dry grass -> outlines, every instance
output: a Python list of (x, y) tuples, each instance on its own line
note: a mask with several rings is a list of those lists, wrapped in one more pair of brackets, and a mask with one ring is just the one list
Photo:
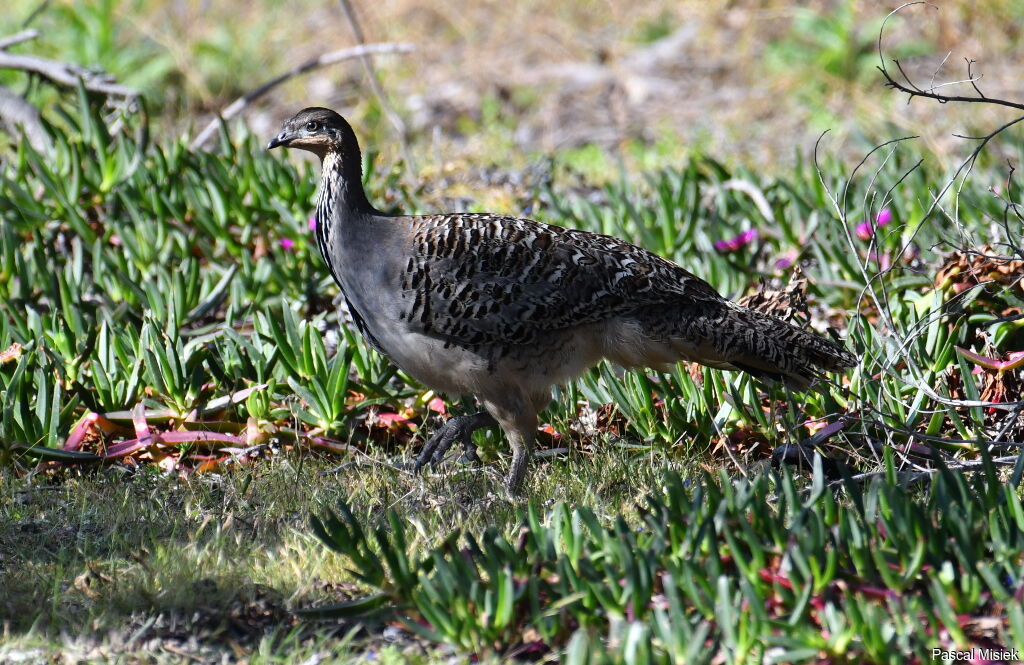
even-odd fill
[[(793, 2), (541, 2), (425, 3), (414, 0), (396, 0), (357, 4), (369, 39), (416, 43), (416, 56), (381, 59), (379, 65), (392, 103), (407, 117), (412, 135), (425, 138), (439, 130), (441, 145), (477, 159), (498, 159), (509, 136), (516, 150), (548, 152), (594, 142), (614, 149), (633, 139), (649, 145), (660, 139), (754, 166), (790, 161), (797, 150), (806, 156), (821, 131), (831, 128), (843, 139), (862, 131), (875, 139), (910, 133), (921, 134), (928, 148), (944, 156), (958, 151), (952, 133), (988, 125), (999, 115), (974, 108), (951, 111), (921, 100), (908, 106), (882, 87), (873, 53), (858, 63), (854, 81), (824, 72), (817, 51), (779, 65), (769, 55), (781, 42), (804, 43), (815, 35), (793, 34), (791, 26), (797, 11)], [(982, 2), (941, 2), (938, 11), (925, 7), (910, 8), (890, 29), (890, 46), (921, 39), (932, 45), (929, 55), (908, 59), (909, 70), (927, 80), (946, 57), (935, 81), (965, 79), (964, 58), (976, 59), (988, 95), (1020, 98), (1024, 91), (1011, 57), (1020, 41), (1020, 11), (1011, 0)], [(271, 102), (282, 114), (308, 102), (345, 108), (365, 124), (377, 118), (361, 69), (354, 64), (298, 82)], [(292, 23), (284, 31), (272, 30), (269, 50), (290, 65), (319, 51), (351, 45), (350, 31), (334, 2), (299, 10), (304, 38), (296, 47)], [(854, 23), (873, 52), (874, 25), (892, 6), (854, 1)], [(679, 31), (676, 47), (660, 54), (650, 40)], [(844, 3), (821, 1), (801, 4), (827, 16)], [(218, 100), (206, 96), (203, 102), (216, 109)], [(266, 25), (255, 16), (245, 22)], [(816, 35), (825, 41), (842, 35)]]
[[(354, 656), (343, 637), (353, 626), (342, 623), (319, 624), (298, 619), (289, 611), (309, 604), (345, 600), (363, 593), (346, 569), (347, 562), (334, 555), (310, 534), (307, 524), (310, 509), (319, 512), (344, 497), (368, 523), (394, 508), (415, 522), (414, 549), (426, 550), (455, 528), (482, 529), (486, 524), (514, 530), (516, 506), (496, 496), (501, 486), (500, 474), (448, 465), (440, 472), (418, 476), (392, 469), (385, 458), (364, 458), (365, 465), (350, 464), (337, 474), (323, 475), (335, 460), (284, 455), (237, 472), (180, 478), (162, 476), (146, 467), (129, 476), (117, 471), (48, 479), (45, 486), (33, 485), (0, 470), (0, 653), (0, 662), (47, 662), (60, 656), (68, 662), (185, 662), (223, 662), (222, 658), (290, 664), (319, 653), (325, 662), (349, 662)], [(657, 481), (665, 467), (660, 457), (644, 460), (611, 450), (598, 461), (585, 456), (538, 466), (532, 485), (535, 501), (549, 506), (560, 500), (591, 505), (606, 515), (637, 502)], [(380, 625), (351, 635), (356, 652), (384, 650), (396, 659), (438, 660), (444, 654), (428, 652), (406, 632), (389, 633), (391, 641), (383, 640)]]
[[(711, 2), (652, 0), (628, 3), (555, 1), (497, 2), (389, 0), (354, 3), (369, 41), (412, 41), (418, 50), (414, 56), (386, 56), (375, 61), (391, 103), (407, 121), (412, 140), (422, 146), (422, 164), (440, 157), (505, 162), (514, 156), (574, 149), (589, 142), (620, 150), (627, 166), (638, 166), (627, 144), (659, 145), (665, 162), (694, 149), (731, 161), (762, 167), (807, 155), (822, 130), (834, 129), (828, 153), (859, 155), (869, 141), (919, 133), (928, 149), (951, 159), (963, 148), (950, 134), (989, 126), (1001, 117), (998, 111), (946, 108), (920, 99), (909, 105), (883, 88), (873, 52), (876, 25), (896, 4), (827, 0), (805, 3), (766, 1)], [(354, 44), (352, 34), (336, 1), (288, 2), (159, 3), (139, 0), (118, 4), (116, 40), (126, 49), (145, 41), (170, 55), (176, 72), (161, 83), (165, 121), (180, 131), (272, 75), (320, 53)], [(928, 54), (905, 59), (909, 69), (925, 82), (964, 79), (964, 57), (976, 60), (987, 95), (1020, 98), (1024, 91), (1012, 58), (1021, 41), (1022, 9), (1014, 0), (946, 0), (935, 5), (909, 8), (890, 28), (887, 44), (893, 48), (915, 42), (926, 43)], [(343, 110), (395, 160), (397, 137), (382, 117), (359, 63), (353, 62), (296, 79), (246, 115), (254, 131), (262, 135), (273, 131), (281, 117), (306, 104), (323, 104)], [(844, 6), (852, 9), (848, 28), (794, 30), (794, 19), (805, 10), (839, 23)], [(37, 6), (29, 0), (16, 0), (0, 30), (8, 33)], [(828, 66), (847, 47), (868, 52), (838, 77)], [(49, 10), (35, 21), (45, 32), (55, 30), (61, 15)], [(667, 34), (675, 47), (660, 52)]]

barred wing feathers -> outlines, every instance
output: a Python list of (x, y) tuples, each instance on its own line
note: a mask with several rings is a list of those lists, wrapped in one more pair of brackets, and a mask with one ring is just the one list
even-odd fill
[(412, 302), (404, 317), (425, 332), (464, 346), (533, 344), (550, 332), (605, 320), (649, 306), (664, 307), (666, 311), (700, 303), (726, 304), (724, 300), (710, 285), (671, 262), (617, 238), (510, 217), (482, 214), (413, 217), (412, 250), (402, 280), (403, 295)]

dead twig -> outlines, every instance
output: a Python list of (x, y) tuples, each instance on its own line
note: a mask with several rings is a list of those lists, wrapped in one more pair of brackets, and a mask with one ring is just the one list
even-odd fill
[(937, 88), (949, 84), (934, 85), (934, 74), (929, 88), (922, 88), (915, 84), (903, 68), (898, 58), (892, 60), (905, 83), (898, 82), (891, 74), (886, 66), (882, 46), (882, 39), (886, 22), (894, 15), (911, 6), (918, 5), (927, 5), (937, 9), (932, 3), (920, 1), (905, 3), (888, 14), (880, 29), (879, 36), (877, 44), (880, 64), (877, 68), (886, 80), (886, 86), (905, 93), (912, 97), (920, 97), (934, 100), (940, 103), (954, 102), (983, 103), (1024, 110), (1024, 103), (984, 96), (976, 84), (980, 76), (974, 76), (972, 69), (973, 60), (967, 60), (968, 78), (964, 82), (970, 82), (978, 96), (947, 95), (934, 92)]
[(47, 152), (52, 146), (51, 140), (42, 124), (39, 110), (21, 96), (12, 90), (4, 86), (0, 86), (0, 127), (13, 136), (19, 128), (27, 138), (30, 144), (36, 151)]
[[(35, 56), (7, 53), (8, 48), (37, 38), (40, 34), (39, 30), (29, 29), (0, 39), (0, 68), (24, 71), (39, 76), (56, 84), (73, 87), (82, 84), (88, 91), (111, 96), (122, 97), (130, 101), (138, 98), (138, 92), (133, 89), (116, 84), (110, 75), (90, 70), (75, 64), (56, 61)], [(42, 123), (39, 110), (22, 96), (7, 87), (0, 86), (0, 125), (12, 136), (20, 129), (35, 150), (45, 152), (52, 148), (52, 142)]]
[[(908, 485), (913, 484), (935, 476), (943, 470), (938, 467), (914, 471), (897, 471), (895, 475)], [(955, 464), (947, 465), (946, 469), (952, 472), (961, 472), (983, 471), (985, 467), (985, 460), (973, 460)], [(852, 475), (849, 479), (853, 481), (864, 481), (884, 476), (889, 472), (882, 470)], [(1007, 466), (1012, 466), (1017, 463), (1018, 455), (991, 458), (992, 465)], [(826, 485), (829, 489), (841, 487), (847, 480), (836, 480)]]
[(37, 38), (41, 33), (35, 29), (28, 29), (0, 39), (0, 50), (5, 50), (12, 46)]
[[(401, 118), (393, 108), (384, 93), (384, 88), (369, 57), (361, 57), (362, 67), (370, 78), (370, 85), (381, 104), (381, 108), (397, 134), (401, 147), (402, 156), (412, 169), (413, 165), (413, 157), (409, 150), (409, 143), (406, 133), (406, 123), (402, 122)], [(361, 45), (366, 43), (367, 39), (362, 32), (362, 28), (349, 0), (339, 0), (343, 12), (357, 44)]]
[(375, 55), (412, 52), (416, 47), (407, 43), (378, 43), (366, 44), (326, 53), (304, 62), (290, 70), (277, 76), (235, 100), (221, 111), (193, 140), (190, 147), (194, 150), (202, 147), (216, 132), (221, 122), (231, 119), (243, 111), (247, 106), (287, 80), (315, 69), (331, 65), (353, 58), (362, 58)]
[[(403, 153), (403, 157), (411, 172), (416, 172), (414, 166), (408, 144), (406, 128), (403, 120), (390, 104), (383, 88), (369, 58), (362, 55), (361, 61), (369, 79), (371, 87), (380, 102), (382, 109), (397, 133)], [(339, 0), (340, 4), (348, 22), (354, 37), (359, 45), (363, 45), (366, 41), (363, 32), (349, 0)]]
[(75, 64), (62, 62), (34, 56), (14, 54), (0, 50), (0, 69), (12, 69), (34, 73), (54, 83), (66, 86), (73, 87), (81, 83), (87, 91), (129, 99), (137, 98), (139, 94), (138, 90), (112, 82), (113, 78), (109, 74), (93, 71)]

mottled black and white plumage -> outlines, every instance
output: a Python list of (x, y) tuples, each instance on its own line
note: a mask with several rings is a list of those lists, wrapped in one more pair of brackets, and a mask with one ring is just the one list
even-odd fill
[(486, 213), (388, 217), (375, 209), (366, 198), (361, 181), (361, 160), (354, 132), (342, 117), (327, 109), (309, 107), (290, 119), (269, 147), (286, 146), (308, 149), (321, 157), (324, 171), (317, 207), (317, 244), (347, 302), (354, 322), (369, 343), (422, 383), (441, 392), (477, 395), (484, 412), (451, 420), (430, 438), (416, 464), (439, 460), (455, 441), (462, 441), (468, 455), (475, 455), (469, 435), (477, 428), (499, 423), (511, 442), (514, 457), (506, 484), (512, 493), (520, 488), (532, 449), (539, 412), (548, 404), (552, 385), (571, 379), (605, 358), (626, 367), (663, 367), (684, 359), (721, 369), (738, 370), (804, 390), (821, 371), (837, 371), (857, 365), (857, 357), (835, 343), (776, 318), (747, 309), (722, 297), (706, 282), (664, 258), (614, 237)]

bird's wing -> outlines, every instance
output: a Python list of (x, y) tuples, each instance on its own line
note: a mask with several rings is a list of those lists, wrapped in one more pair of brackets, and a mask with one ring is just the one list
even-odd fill
[(412, 253), (403, 275), (403, 296), (407, 302), (403, 318), (422, 331), (463, 345), (532, 344), (549, 332), (605, 320), (650, 305), (680, 306), (723, 301), (713, 287), (668, 260), (614, 237), (542, 224), (530, 220), (479, 214), (428, 216), (413, 218)]

